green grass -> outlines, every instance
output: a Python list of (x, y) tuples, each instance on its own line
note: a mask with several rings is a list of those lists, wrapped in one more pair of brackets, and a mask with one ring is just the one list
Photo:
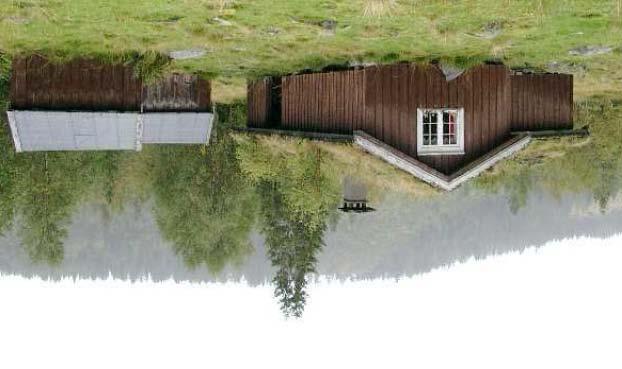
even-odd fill
[[(568, 55), (568, 49), (583, 45), (622, 46), (622, 20), (618, 11), (619, 0), (407, 0), (384, 1), (381, 11), (365, 16), (366, 11), (375, 0), (330, 1), (326, 0), (136, 0), (6, 0), (0, 4), (0, 48), (10, 55), (36, 53), (63, 58), (80, 56), (125, 55), (150, 51), (163, 52), (191, 48), (202, 48), (209, 51), (204, 57), (175, 63), (174, 68), (239, 82), (259, 75), (288, 73), (302, 69), (317, 69), (330, 64), (352, 62), (443, 59), (464, 65), (487, 59), (499, 59), (512, 66), (528, 65), (543, 68), (551, 61), (579, 64), (588, 71), (577, 79), (577, 94), (585, 96), (616, 91), (622, 82), (622, 58), (619, 52), (587, 58)], [(501, 23), (503, 30), (498, 37), (489, 40), (473, 36), (491, 22)], [(327, 35), (319, 24), (324, 20), (337, 20), (335, 36)], [(231, 23), (222, 26), (214, 17)]]

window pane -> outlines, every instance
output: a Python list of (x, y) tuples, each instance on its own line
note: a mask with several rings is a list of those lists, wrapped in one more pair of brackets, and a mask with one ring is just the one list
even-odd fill
[(444, 123), (443, 126), (443, 134), (455, 134), (456, 132), (456, 124), (450, 123)]
[(437, 123), (438, 121), (438, 113), (435, 111), (431, 111), (429, 112), (430, 116), (430, 123)]
[(457, 111), (453, 110), (443, 110), (443, 145), (453, 145), (457, 144), (456, 132), (457, 130)]
[(423, 123), (428, 123), (430, 122), (430, 118), (429, 111), (424, 111), (423, 114)]
[(456, 121), (457, 112), (453, 110), (447, 110), (443, 111), (443, 122), (446, 123), (455, 123)]
[[(435, 123), (431, 123), (430, 126), (430, 145), (438, 145), (438, 125)], [(436, 122), (438, 115), (438, 114), (434, 112), (432, 117), (430, 118), (435, 122)]]
[(426, 146), (430, 144), (429, 135), (424, 135), (423, 140), (423, 145), (427, 145)]
[(430, 133), (430, 125), (428, 124), (424, 124), (423, 127), (423, 134), (425, 135)]

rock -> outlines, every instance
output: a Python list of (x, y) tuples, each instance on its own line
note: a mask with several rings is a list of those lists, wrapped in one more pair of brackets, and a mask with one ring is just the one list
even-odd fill
[(207, 52), (208, 51), (204, 49), (194, 48), (195, 49), (191, 49), (172, 51), (168, 53), (169, 57), (175, 60), (179, 60), (197, 58), (204, 56)]
[(280, 32), (281, 31), (277, 28), (273, 27), (269, 27), (266, 32), (267, 32), (267, 34), (271, 36), (275, 36), (279, 34)]
[(456, 78), (461, 75), (464, 71), (464, 69), (449, 65), (441, 63), (440, 68), (444, 74), (447, 81), (450, 81)]
[(233, 23), (224, 19), (217, 17), (213, 17), (212, 20), (213, 22), (218, 24), (222, 26), (232, 26), (233, 24)]
[(30, 20), (27, 18), (14, 16), (10, 16), (5, 18), (4, 19), (12, 23), (17, 24), (26, 24), (30, 23)]
[(319, 23), (319, 24), (322, 28), (323, 34), (326, 35), (331, 36), (335, 34), (336, 32), (337, 25), (337, 21), (335, 20), (324, 20)]
[(572, 74), (576, 76), (581, 76), (581, 77), (585, 76), (588, 70), (587, 66), (585, 64), (568, 62), (562, 62), (552, 61), (546, 64), (546, 72), (557, 73)]
[(337, 21), (335, 20), (324, 20), (320, 22), (320, 26), (325, 30), (330, 31), (335, 31), (337, 27)]
[(355, 68), (363, 67), (362, 68), (378, 65), (377, 64), (376, 62), (364, 61), (354, 61), (354, 60), (348, 62), (348, 67)]
[(569, 50), (569, 55), (582, 56), (589, 56), (612, 53), (613, 48), (608, 46), (586, 45)]
[(485, 39), (493, 39), (497, 37), (501, 34), (502, 30), (502, 24), (497, 21), (492, 21), (483, 26), (481, 32), (480, 32), (473, 34), (477, 37)]

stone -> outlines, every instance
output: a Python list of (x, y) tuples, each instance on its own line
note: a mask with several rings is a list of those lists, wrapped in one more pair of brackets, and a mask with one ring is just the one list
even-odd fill
[(368, 61), (359, 61), (353, 60), (348, 62), (348, 67), (355, 68), (363, 68), (377, 65), (377, 63), (376, 62)]
[(585, 76), (588, 70), (587, 66), (585, 64), (569, 62), (564, 62), (552, 61), (546, 64), (546, 68), (547, 72), (571, 74), (579, 76)]
[(337, 21), (335, 20), (324, 20), (319, 23), (319, 24), (322, 28), (322, 33), (325, 35), (330, 36), (335, 35), (337, 26)]
[(226, 26), (226, 27), (234, 25), (233, 24), (233, 23), (224, 19), (217, 17), (215, 17), (211, 19), (213, 22), (218, 24), (222, 26)]
[(613, 48), (608, 46), (588, 45), (584, 45), (586, 46), (581, 46), (570, 50), (568, 55), (581, 56), (591, 56), (611, 53), (613, 50)]
[(487, 39), (493, 39), (497, 37), (501, 34), (502, 30), (502, 24), (497, 21), (491, 21), (484, 26), (480, 32), (476, 33), (475, 32), (475, 36), (480, 38)]
[(450, 81), (456, 78), (462, 74), (463, 74), (465, 70), (464, 69), (449, 65), (441, 63), (440, 62), (440, 67), (445, 76), (446, 80)]
[(28, 18), (13, 16), (10, 16), (5, 18), (5, 20), (15, 24), (26, 24), (30, 23), (30, 20)]
[(279, 34), (280, 33), (280, 29), (273, 27), (269, 27), (266, 32), (267, 32), (267, 34), (271, 36), (275, 36)]
[(169, 57), (175, 60), (182, 60), (187, 59), (198, 58), (203, 56), (207, 54), (207, 50), (198, 48), (194, 48), (192, 49), (178, 50), (169, 52)]

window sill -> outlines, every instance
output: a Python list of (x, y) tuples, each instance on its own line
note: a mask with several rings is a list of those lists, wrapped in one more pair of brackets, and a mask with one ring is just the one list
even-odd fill
[(451, 155), (464, 155), (465, 151), (461, 149), (446, 149), (446, 150), (435, 148), (437, 149), (427, 150), (421, 150), (423, 149), (418, 150), (417, 155), (420, 156), (430, 156)]

